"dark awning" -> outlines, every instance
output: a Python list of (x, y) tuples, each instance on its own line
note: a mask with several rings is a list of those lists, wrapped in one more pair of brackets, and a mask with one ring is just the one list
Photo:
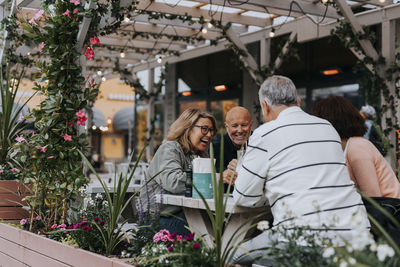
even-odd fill
[(134, 108), (133, 106), (131, 107), (127, 107), (122, 109), (115, 113), (113, 120), (113, 129), (120, 130), (128, 130), (130, 125), (132, 125), (132, 124), (134, 120)]

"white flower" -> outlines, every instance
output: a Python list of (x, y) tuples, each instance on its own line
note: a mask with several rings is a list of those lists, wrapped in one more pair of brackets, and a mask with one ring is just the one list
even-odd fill
[(336, 255), (333, 259), (333, 262), (336, 262), (334, 263), (338, 262), (338, 257)]
[(348, 260), (349, 264), (353, 265), (356, 264), (356, 260), (354, 258), (350, 257)]
[(349, 246), (346, 246), (346, 250), (351, 253), (353, 251), (353, 247), (351, 245), (347, 245)]
[(353, 238), (351, 244), (354, 250), (363, 250), (366, 246), (374, 243), (375, 242), (372, 236), (366, 229), (362, 230), (360, 229), (359, 231), (355, 229), (353, 232)]
[(346, 261), (342, 261), (339, 266), (340, 267), (347, 267), (347, 262)]
[(102, 205), (106, 207), (107, 205), (108, 207), (108, 201), (106, 200), (105, 199), (102, 203)]
[(260, 221), (259, 223), (258, 221), (257, 228), (258, 230), (262, 231), (270, 229), (270, 223), (267, 221)]
[(90, 199), (88, 202), (89, 205), (94, 205), (94, 200)]
[(95, 199), (103, 199), (103, 197), (101, 193), (97, 193), (95, 196)]
[(328, 258), (334, 255), (335, 254), (335, 250), (331, 247), (324, 249), (323, 256), (324, 258)]
[(370, 251), (375, 252), (377, 250), (377, 246), (375, 242), (371, 244), (370, 247)]
[(384, 261), (387, 256), (391, 257), (394, 256), (394, 251), (390, 246), (386, 244), (382, 244), (377, 247), (377, 254), (378, 258), (380, 261)]

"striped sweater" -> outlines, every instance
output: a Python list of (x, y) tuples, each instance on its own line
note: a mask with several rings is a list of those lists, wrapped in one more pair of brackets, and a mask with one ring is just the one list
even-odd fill
[(271, 210), (274, 217), (274, 226), (307, 226), (314, 230), (329, 229), (326, 233), (330, 237), (338, 237), (351, 240), (353, 215), (357, 215), (361, 222), (357, 225), (367, 231), (370, 225), (360, 196), (356, 191), (354, 184), (349, 177), (339, 135), (328, 121), (312, 116), (304, 112), (298, 107), (289, 107), (282, 111), (276, 120), (265, 123), (255, 130), (250, 138), (247, 150), (235, 184), (234, 197), (238, 205), (254, 207), (270, 204)]

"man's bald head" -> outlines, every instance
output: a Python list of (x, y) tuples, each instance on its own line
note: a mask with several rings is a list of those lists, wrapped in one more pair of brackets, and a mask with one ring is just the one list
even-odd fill
[(230, 138), (235, 146), (239, 147), (244, 144), (247, 140), (250, 134), (252, 125), (252, 121), (251, 116), (248, 110), (243, 107), (238, 106), (229, 110), (226, 115), (225, 122), (225, 126), (228, 134)]

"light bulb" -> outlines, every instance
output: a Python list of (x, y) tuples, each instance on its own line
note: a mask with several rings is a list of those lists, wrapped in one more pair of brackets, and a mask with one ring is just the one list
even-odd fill
[(321, 0), (323, 4), (329, 3), (328, 2), (329, 0)]
[(97, 71), (97, 75), (101, 76), (102, 75), (102, 71), (98, 70), (100, 71)]
[(123, 52), (121, 52), (120, 55), (121, 58), (124, 58), (125, 57), (125, 53)]
[(209, 31), (204, 27), (203, 26), (202, 30), (201, 30), (203, 34), (205, 34)]
[(130, 19), (127, 17), (125, 17), (124, 20), (127, 24), (128, 23), (130, 22)]
[(97, 128), (94, 124), (92, 127), (92, 130), (96, 130)]
[(103, 82), (106, 81), (106, 77), (102, 77), (102, 80)]
[(271, 37), (271, 38), (275, 36), (275, 29), (272, 29), (269, 33), (269, 37)]
[(212, 28), (213, 26), (213, 24), (209, 22), (208, 21), (207, 26), (208, 28)]
[(158, 63), (162, 63), (162, 58), (160, 57), (158, 57), (157, 60)]

